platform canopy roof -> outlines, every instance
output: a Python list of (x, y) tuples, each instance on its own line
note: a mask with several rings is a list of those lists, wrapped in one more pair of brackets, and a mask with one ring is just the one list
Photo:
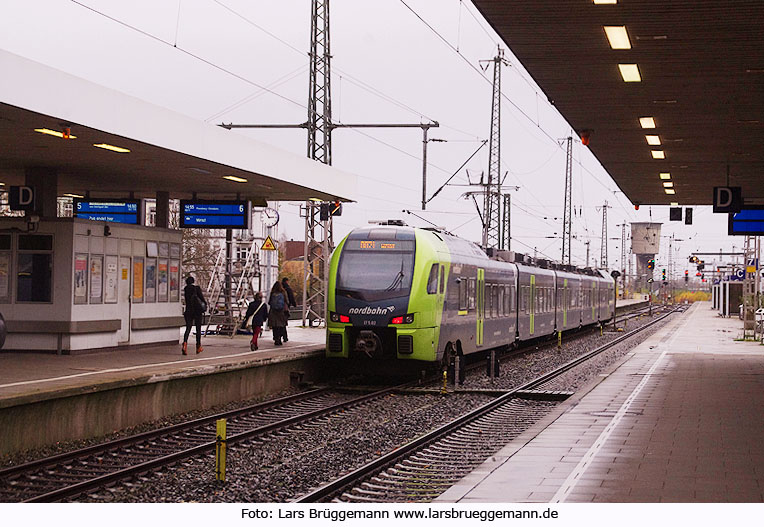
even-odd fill
[[(729, 168), (729, 185), (743, 187), (745, 202), (764, 203), (764, 2), (760, 0), (473, 0), (476, 6), (532, 76), (550, 100), (577, 132), (590, 129), (590, 149), (632, 202), (642, 204), (711, 204), (714, 186), (726, 186)], [(611, 49), (604, 26), (625, 27), (631, 49)], [(618, 64), (636, 64), (641, 82), (624, 82)], [(666, 194), (659, 173), (670, 173), (676, 194)], [(653, 117), (655, 129), (641, 129), (640, 117)], [(658, 135), (661, 145), (649, 146), (645, 135)], [(666, 159), (653, 159), (651, 150), (663, 150)]]
[[(306, 200), (311, 198), (353, 201), (356, 189), (356, 176), (216, 126), (199, 121), (16, 55), (0, 50), (0, 179), (4, 184), (23, 184), (25, 170), (40, 167), (56, 171), (58, 175), (58, 195), (90, 192), (92, 197), (126, 197), (132, 192), (135, 197), (155, 197), (157, 191), (168, 191), (171, 198), (191, 198), (194, 191), (198, 198), (232, 199), (238, 194), (242, 199), (269, 200)], [(42, 128), (62, 133), (66, 127), (76, 139), (68, 139), (34, 131)], [(93, 145), (104, 144), (125, 148), (130, 152), (116, 152)], [(234, 176), (246, 181), (231, 181), (223, 176)]]

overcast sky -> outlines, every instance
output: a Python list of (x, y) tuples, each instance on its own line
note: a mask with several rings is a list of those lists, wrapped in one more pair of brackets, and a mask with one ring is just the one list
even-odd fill
[[(0, 48), (210, 123), (300, 123), (306, 121), (311, 0), (75, 0), (3, 0), (0, 21)], [(479, 60), (493, 58), (501, 41), (467, 0), (331, 0), (332, 101), (334, 121), (348, 123), (416, 123), (437, 120), (442, 126), (430, 131), (430, 137), (447, 140), (428, 144), (428, 197), (489, 137), (492, 69), (482, 73)], [(335, 219), (335, 239), (374, 219), (400, 218), (417, 227), (428, 223), (400, 211), (407, 209), (463, 237), (479, 242), (482, 230), (472, 201), (461, 197), (468, 189), (467, 170), (474, 183), (487, 168), (487, 148), (483, 148), (430, 204), (427, 212), (421, 213), (422, 131), (418, 128), (390, 130), (336, 130), (333, 134), (333, 165), (359, 176), (358, 203), (345, 205), (343, 216)], [(565, 162), (563, 141), (572, 131), (509, 51), (505, 54), (511, 64), (502, 71), (502, 172), (508, 174), (505, 184), (512, 194), (512, 249), (560, 260)], [(744, 239), (726, 236), (726, 215), (713, 215), (709, 207), (695, 207), (693, 226), (668, 221), (668, 207), (642, 206), (638, 212), (586, 148), (577, 142), (574, 149), (573, 200), (575, 204), (573, 262), (583, 265), (589, 239), (592, 259), (599, 259), (603, 203), (608, 201), (608, 258), (611, 268), (619, 267), (621, 224), (638, 221), (664, 222), (663, 235), (685, 240), (674, 244), (678, 275), (683, 273), (689, 252), (740, 249)], [(233, 130), (304, 156), (306, 151), (305, 130)], [(302, 239), (304, 228), (297, 203), (282, 203), (280, 230), (287, 238)], [(664, 239), (658, 267), (664, 266), (668, 251)], [(24, 82), (4, 77), (3, 82)]]

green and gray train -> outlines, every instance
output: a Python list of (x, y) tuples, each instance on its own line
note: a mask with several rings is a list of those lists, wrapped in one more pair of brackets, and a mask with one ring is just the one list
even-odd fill
[(328, 283), (327, 357), (385, 359), (446, 363), (456, 356), (462, 356), (609, 320), (614, 315), (614, 280), (603, 271), (558, 266), (542, 261), (530, 264), (528, 259), (516, 263), (488, 256), (478, 245), (434, 229), (421, 229), (398, 225), (376, 225), (354, 230), (342, 241), (332, 255)]

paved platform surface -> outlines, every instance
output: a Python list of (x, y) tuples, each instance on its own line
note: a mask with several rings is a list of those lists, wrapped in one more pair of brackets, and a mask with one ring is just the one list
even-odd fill
[(693, 305), (684, 315), (677, 316), (596, 381), (509, 445), (439, 498), (439, 502), (764, 502), (764, 346), (757, 343), (734, 341), (743, 333), (740, 320), (720, 318), (707, 301)]
[(312, 354), (320, 354), (325, 347), (325, 328), (288, 327), (290, 340), (282, 346), (275, 347), (269, 330), (259, 337), (259, 350), (254, 352), (249, 349), (250, 336), (238, 335), (232, 339), (222, 336), (203, 336), (204, 351), (200, 354), (195, 353), (195, 336), (191, 336), (188, 356), (182, 356), (180, 344), (120, 348), (72, 355), (61, 355), (30, 353), (0, 353), (0, 407), (4, 401), (26, 396), (53, 397), (58, 392), (76, 389), (86, 389), (91, 386), (129, 379), (201, 374), (211, 371), (218, 371), (222, 368), (290, 360)]

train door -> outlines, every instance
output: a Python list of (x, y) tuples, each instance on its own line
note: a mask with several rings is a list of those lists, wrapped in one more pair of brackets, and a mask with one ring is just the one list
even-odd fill
[(563, 279), (562, 299), (561, 303), (562, 319), (562, 327), (563, 329), (567, 328), (567, 321), (569, 301), (568, 298), (569, 298), (568, 279)]
[(596, 312), (596, 307), (598, 303), (596, 300), (597, 298), (597, 282), (592, 280), (591, 297), (591, 306), (592, 322), (596, 321), (598, 320)]
[(483, 346), (484, 323), (485, 315), (485, 270), (478, 268), (477, 273), (477, 284), (476, 299), (477, 317), (476, 340), (476, 346)]
[(536, 304), (535, 300), (536, 292), (535, 280), (536, 276), (532, 274), (530, 277), (529, 300), (529, 331), (530, 335), (533, 335), (535, 330), (535, 312)]

